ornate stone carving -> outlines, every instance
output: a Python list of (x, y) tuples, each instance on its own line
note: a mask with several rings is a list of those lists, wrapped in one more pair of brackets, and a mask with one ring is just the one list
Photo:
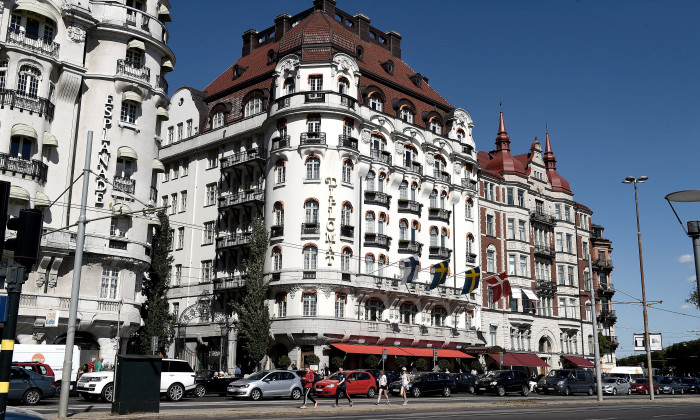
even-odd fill
[(459, 175), (461, 172), (461, 166), (457, 164), (455, 164), (454, 167), (454, 171), (455, 175)]
[(371, 138), (371, 134), (370, 131), (366, 130), (363, 130), (361, 134), (361, 138), (363, 143), (367, 144), (369, 143)]
[(287, 72), (295, 72), (299, 65), (299, 59), (296, 57), (287, 57), (289, 58), (285, 58), (279, 65), (279, 68), (282, 73)]
[(405, 149), (403, 143), (396, 143), (396, 150), (397, 154), (403, 154)]
[(430, 166), (432, 166), (434, 163), (434, 157), (432, 155), (428, 154), (426, 157), (426, 164)]
[(338, 59), (337, 64), (337, 71), (340, 73), (347, 73), (354, 67), (350, 61), (350, 60), (344, 57), (342, 57)]
[(67, 31), (69, 38), (73, 41), (77, 43), (80, 43), (84, 42), (86, 37), (86, 33), (85, 29), (75, 25), (72, 25), (68, 27)]
[(332, 291), (333, 293), (333, 289), (331, 286), (327, 285), (321, 285), (318, 289), (323, 293), (326, 298), (330, 298)]
[(458, 109), (454, 111), (454, 117), (458, 124), (463, 125), (467, 125), (469, 120), (467, 113), (460, 109)]

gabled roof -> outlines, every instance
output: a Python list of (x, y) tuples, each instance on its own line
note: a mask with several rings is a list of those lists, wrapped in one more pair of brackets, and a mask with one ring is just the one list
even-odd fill
[[(276, 63), (275, 61), (268, 64), (267, 52), (271, 49), (277, 51), (279, 43), (273, 42), (264, 47), (256, 49), (252, 53), (241, 58), (213, 81), (204, 90), (207, 98), (234, 87), (275, 69)], [(237, 66), (246, 69), (240, 76), (234, 79), (233, 70)]]

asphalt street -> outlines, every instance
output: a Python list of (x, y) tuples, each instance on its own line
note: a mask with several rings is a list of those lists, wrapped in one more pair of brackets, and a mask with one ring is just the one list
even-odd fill
[[(302, 402), (288, 399), (273, 399), (260, 401), (238, 400), (215, 396), (200, 398), (188, 397), (179, 402), (160, 401), (160, 414), (147, 414), (127, 416), (134, 418), (200, 418), (223, 419), (232, 417), (258, 419), (262, 417), (274, 419), (313, 418), (338, 418), (339, 412), (343, 418), (373, 419), (394, 418), (398, 415), (402, 418), (458, 418), (467, 416), (481, 418), (508, 418), (515, 415), (519, 419), (541, 419), (543, 415), (553, 419), (673, 419), (698, 419), (700, 410), (700, 395), (659, 395), (654, 403), (650, 402), (648, 396), (639, 395), (623, 396), (606, 396), (602, 404), (597, 402), (595, 396), (578, 395), (569, 397), (532, 394), (526, 398), (513, 394), (505, 397), (456, 394), (450, 397), (433, 397), (409, 398), (408, 406), (401, 406), (401, 398), (391, 398), (392, 405), (375, 405), (376, 400), (358, 396), (353, 399), (354, 403), (351, 409), (346, 402), (336, 409), (331, 398), (319, 399), (319, 408), (302, 410), (297, 408)], [(69, 415), (74, 418), (110, 418), (111, 404), (99, 402), (87, 402), (74, 396), (69, 403)], [(27, 407), (51, 418), (57, 418), (58, 398), (52, 398), (41, 402), (37, 407)]]

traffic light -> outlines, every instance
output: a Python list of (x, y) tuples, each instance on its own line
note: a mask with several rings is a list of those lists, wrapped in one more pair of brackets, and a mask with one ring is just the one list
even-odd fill
[(7, 217), (8, 215), (9, 197), (11, 186), (10, 182), (4, 181), (0, 181), (0, 259), (4, 248), (6, 227)]
[(7, 229), (17, 231), (16, 238), (8, 239), (4, 242), (5, 249), (14, 251), (14, 261), (24, 266), (30, 271), (32, 266), (37, 263), (38, 259), (43, 226), (43, 211), (33, 209), (21, 210), (18, 218), (12, 218), (7, 221)]

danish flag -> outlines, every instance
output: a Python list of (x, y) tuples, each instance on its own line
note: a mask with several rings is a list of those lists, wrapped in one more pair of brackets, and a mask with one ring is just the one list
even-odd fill
[(501, 296), (508, 296), (512, 295), (512, 293), (509, 281), (507, 280), (507, 276), (506, 272), (502, 273), (484, 280), (488, 284), (492, 286), (493, 292), (493, 302), (500, 300)]

